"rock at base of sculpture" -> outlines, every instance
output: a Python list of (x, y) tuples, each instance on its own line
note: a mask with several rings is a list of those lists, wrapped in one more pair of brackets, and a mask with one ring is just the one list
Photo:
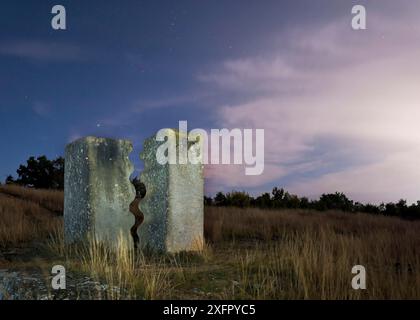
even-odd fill
[(133, 149), (131, 142), (124, 140), (115, 140), (106, 138), (86, 137), (73, 142), (66, 147), (65, 164), (65, 185), (64, 224), (65, 242), (69, 244), (86, 240), (90, 237), (96, 240), (113, 244), (117, 244), (121, 236), (129, 243), (133, 243), (129, 230), (134, 223), (134, 218), (128, 207), (135, 197), (135, 190), (129, 179), (133, 169), (129, 156)]
[[(156, 251), (173, 253), (183, 251), (198, 251), (202, 249), (203, 243), (204, 215), (204, 206), (203, 201), (204, 191), (203, 168), (202, 161), (198, 164), (163, 164), (157, 159), (158, 155), (157, 150), (163, 143), (156, 140), (156, 135), (145, 141), (144, 148), (140, 158), (144, 160), (144, 170), (141, 175), (141, 181), (146, 185), (146, 195), (140, 204), (140, 208), (144, 215), (144, 223), (139, 227), (140, 245)], [(196, 140), (187, 142), (188, 156), (202, 159), (202, 137), (198, 136)], [(187, 134), (171, 129), (166, 129), (167, 143), (172, 141), (175, 145), (169, 146), (176, 148), (177, 154), (180, 147), (178, 142), (181, 135)]]

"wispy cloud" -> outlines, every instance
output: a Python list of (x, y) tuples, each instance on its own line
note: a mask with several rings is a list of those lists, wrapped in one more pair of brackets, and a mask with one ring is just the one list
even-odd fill
[[(153, 98), (138, 98), (128, 105), (120, 109), (118, 113), (113, 112), (112, 115), (101, 118), (98, 122), (102, 125), (113, 127), (122, 127), (129, 126), (138, 121), (138, 116), (143, 113), (149, 111), (153, 111), (157, 109), (173, 108), (189, 106), (193, 105), (194, 108), (206, 107), (211, 96), (207, 93), (194, 92), (196, 93), (183, 94), (152, 99)], [(176, 122), (174, 125), (178, 125)]]
[(25, 41), (21, 40), (19, 41), (13, 41), (0, 44), (0, 55), (9, 56), (38, 61), (75, 61), (83, 59), (81, 49), (78, 45), (40, 41)]
[(32, 107), (32, 111), (38, 116), (43, 118), (47, 118), (51, 115), (52, 109), (50, 104), (43, 102), (38, 101), (34, 103)]
[(203, 100), (210, 95), (206, 93), (190, 93), (188, 94), (173, 96), (164, 97), (156, 99), (138, 99), (132, 106), (129, 111), (135, 113), (140, 113), (150, 109), (166, 108), (168, 107), (181, 106), (187, 104), (189, 104)]
[(347, 19), (336, 21), (316, 30), (308, 28), (290, 31), (280, 47), (266, 48), (270, 54), (262, 53), (257, 56), (225, 61), (212, 72), (198, 75), (199, 80), (215, 87), (224, 95), (234, 92), (248, 96), (248, 100), (221, 105), (218, 109), (221, 126), (244, 128), (264, 128), (266, 135), (266, 169), (263, 175), (254, 181), (244, 175), (243, 171), (220, 167), (211, 170), (210, 178), (219, 185), (234, 187), (281, 183), (285, 176), (292, 175), (294, 179), (286, 185), (298, 193), (317, 195), (321, 193), (342, 190), (359, 199), (368, 200), (396, 200), (395, 197), (404, 197), (413, 201), (419, 198), (420, 182), (418, 175), (414, 174), (413, 160), (419, 157), (420, 128), (417, 122), (420, 116), (420, 65), (418, 58), (420, 51), (420, 28), (414, 27), (409, 15), (396, 19), (370, 14), (369, 30), (362, 32), (351, 31)]

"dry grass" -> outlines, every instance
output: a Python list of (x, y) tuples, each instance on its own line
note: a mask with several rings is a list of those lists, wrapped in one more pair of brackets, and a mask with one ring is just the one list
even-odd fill
[[(401, 220), (397, 218), (379, 217), (363, 214), (346, 214), (339, 212), (328, 212), (324, 213), (294, 210), (272, 211), (253, 209), (217, 208), (206, 208), (205, 231), (208, 240), (203, 251), (195, 254), (183, 254), (160, 256), (146, 256), (141, 253), (136, 254), (121, 241), (115, 251), (92, 240), (85, 249), (78, 249), (69, 260), (81, 261), (78, 268), (109, 285), (106, 295), (97, 299), (171, 299), (175, 298), (194, 299), (212, 298), (221, 299), (420, 299), (420, 223)], [(367, 290), (355, 290), (351, 288), (352, 267), (359, 264), (365, 266), (367, 273)], [(52, 247), (60, 248), (59, 244)]]
[[(225, 291), (222, 297), (231, 298), (260, 299), (406, 299), (420, 299), (420, 222), (403, 221), (397, 218), (379, 217), (363, 214), (346, 214), (339, 212), (322, 213), (306, 211), (266, 211), (255, 209), (242, 210), (236, 209), (208, 208), (206, 212), (206, 234), (213, 242), (233, 241), (238, 249), (235, 260), (236, 284)], [(365, 266), (367, 273), (367, 290), (353, 290), (351, 286), (351, 268), (358, 264)], [(249, 238), (261, 240), (247, 246), (241, 242), (249, 242)]]
[[(62, 219), (44, 208), (46, 203), (59, 201), (56, 193), (48, 195), (48, 191), (22, 190), (14, 189), (15, 197), (0, 194), (0, 247), (19, 245), (32, 240), (48, 238), (49, 251), (73, 271), (87, 274), (102, 283), (107, 283), (107, 290), (93, 299), (208, 299), (420, 299), (420, 221), (414, 222), (387, 217), (337, 212), (319, 212), (299, 210), (286, 210), (276, 211), (253, 209), (219, 208), (211, 207), (205, 209), (205, 230), (206, 244), (202, 251), (194, 254), (160, 255), (148, 255), (134, 252), (122, 239), (114, 250), (92, 239), (84, 246), (68, 247), (63, 244)], [(367, 290), (353, 290), (351, 286), (352, 267), (359, 264), (365, 266), (367, 273)], [(20, 199), (15, 196), (33, 198), (34, 202)]]
[(141, 256), (136, 257), (134, 250), (126, 243), (123, 237), (120, 237), (117, 246), (112, 248), (104, 245), (96, 240), (90, 240), (86, 251), (82, 249), (81, 253), (82, 261), (82, 270), (90, 273), (91, 276), (99, 281), (103, 280), (108, 286), (105, 299), (132, 299), (139, 298), (153, 299), (157, 298), (160, 291), (158, 286), (165, 286), (165, 276), (156, 265), (153, 269), (147, 268)]
[(169, 260), (167, 256), (146, 256), (140, 252), (136, 252), (123, 236), (120, 237), (116, 246), (109, 246), (95, 239), (89, 239), (86, 244), (80, 244), (66, 247), (63, 243), (63, 237), (62, 233), (57, 233), (50, 240), (48, 244), (50, 250), (65, 259), (66, 265), (70, 267), (72, 271), (83, 272), (99, 283), (106, 283), (106, 290), (98, 290), (95, 299), (103, 300), (104, 299), (116, 300), (123, 299), (146, 299), (150, 300), (170, 297), (172, 284), (168, 274), (176, 272), (177, 268), (182, 273), (182, 269), (173, 262)]
[(5, 185), (0, 187), (0, 193), (6, 194), (15, 197), (29, 201), (35, 203), (44, 208), (50, 211), (57, 213), (62, 213), (64, 204), (64, 194), (62, 191), (54, 190), (45, 190), (26, 188), (20, 186), (14, 185)]
[(47, 210), (35, 203), (15, 198), (0, 194), (0, 248), (11, 247), (15, 247), (34, 240), (44, 240), (51, 231), (62, 226), (62, 220), (52, 214)]

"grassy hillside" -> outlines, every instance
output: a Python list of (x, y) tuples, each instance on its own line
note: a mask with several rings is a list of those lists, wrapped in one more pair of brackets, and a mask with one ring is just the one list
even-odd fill
[(6, 185), (4, 186), (0, 186), (0, 193), (6, 195), (31, 202), (48, 210), (59, 214), (63, 212), (64, 199), (64, 195), (62, 191), (48, 190), (40, 190), (25, 188), (15, 185)]
[[(205, 211), (205, 227), (206, 245), (204, 250), (197, 254), (185, 254), (158, 256), (135, 253), (122, 244), (116, 252), (93, 242), (84, 247), (65, 247), (62, 241), (62, 218), (48, 209), (56, 211), (62, 208), (62, 193), (32, 190), (22, 190), (16, 187), (6, 190), (3, 186), (0, 190), (0, 248), (18, 246), (36, 240), (42, 240), (46, 248), (44, 254), (51, 257), (51, 263), (60, 262), (72, 272), (85, 273), (110, 285), (107, 294), (94, 298), (140, 298), (233, 299), (389, 299), (420, 298), (420, 221), (412, 222), (389, 217), (337, 212), (321, 212), (298, 210), (266, 210), (208, 207)], [(353, 290), (351, 286), (351, 268), (357, 264), (365, 265), (367, 273), (367, 290)], [(8, 267), (13, 268), (13, 260)]]
[(12, 186), (0, 186), (0, 248), (24, 246), (33, 241), (37, 240), (44, 241), (51, 232), (62, 227), (62, 218), (52, 211), (62, 211), (63, 203), (62, 193), (56, 192), (33, 190)]

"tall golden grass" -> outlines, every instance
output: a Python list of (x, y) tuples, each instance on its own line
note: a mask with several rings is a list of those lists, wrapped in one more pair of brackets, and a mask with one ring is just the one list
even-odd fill
[[(121, 240), (115, 250), (96, 241), (90, 241), (84, 249), (77, 249), (74, 255), (81, 264), (79, 268), (93, 277), (106, 282), (109, 286), (105, 296), (97, 297), (101, 299), (171, 299), (177, 298), (196, 299), (206, 298), (223, 299), (420, 299), (420, 223), (401, 220), (397, 218), (379, 217), (363, 214), (345, 214), (341, 212), (317, 212), (293, 210), (275, 211), (252, 209), (220, 208), (205, 208), (205, 233), (208, 241), (203, 251), (195, 254), (181, 254), (158, 256), (150, 256), (134, 252), (130, 246)], [(354, 290), (351, 286), (352, 266), (362, 264), (367, 270), (367, 290)]]
[[(18, 198), (0, 194), (0, 246), (18, 245), (22, 242), (49, 237), (48, 247), (73, 270), (88, 274), (107, 286), (106, 292), (99, 291), (95, 299), (200, 299), (204, 298), (227, 299), (420, 299), (420, 221), (406, 221), (398, 218), (337, 212), (320, 212), (300, 210), (268, 210), (209, 207), (205, 209), (205, 232), (206, 244), (201, 252), (170, 255), (152, 255), (134, 251), (130, 244), (121, 240), (111, 248), (93, 239), (82, 245), (70, 247), (64, 245), (62, 219), (45, 209), (45, 199), (58, 199), (57, 195), (46, 195), (47, 190), (34, 196), (33, 190), (17, 190)], [(367, 273), (367, 290), (354, 290), (351, 286), (353, 265), (364, 265)], [(20, 199), (27, 194), (34, 202)]]
[(148, 299), (150, 300), (170, 297), (171, 289), (171, 283), (169, 277), (170, 272), (174, 272), (178, 267), (171, 268), (172, 263), (168, 263), (165, 256), (146, 256), (141, 252), (135, 251), (132, 244), (127, 242), (126, 238), (121, 235), (118, 239), (117, 244), (112, 246), (99, 241), (95, 238), (89, 238), (86, 243), (80, 243), (76, 245), (68, 246), (64, 245), (64, 241), (63, 232), (57, 231), (49, 240), (47, 244), (50, 250), (66, 260), (66, 265), (71, 267), (71, 270), (87, 274), (98, 283), (105, 284), (106, 288), (98, 288), (97, 293), (93, 298), (96, 299), (116, 300), (125, 299)]
[(57, 190), (47, 190), (27, 188), (15, 185), (4, 185), (0, 187), (0, 193), (6, 194), (12, 196), (32, 202), (46, 209), (56, 213), (62, 213), (64, 204), (64, 192)]
[(51, 231), (62, 226), (62, 219), (60, 219), (44, 208), (35, 203), (28, 201), (15, 198), (0, 194), (0, 248), (19, 246), (34, 240), (45, 240)]
[[(236, 285), (232, 286), (224, 292), (223, 296), (230, 298), (263, 299), (420, 299), (420, 222), (403, 221), (397, 218), (381, 217), (362, 214), (346, 214), (339, 212), (331, 212), (323, 213), (297, 210), (271, 211), (254, 209), (208, 208), (206, 212), (206, 236), (215, 243), (226, 241), (237, 242), (236, 261), (235, 267), (237, 275)], [(351, 286), (352, 266), (362, 264), (367, 270), (367, 290), (354, 290)], [(255, 242), (247, 247), (239, 244), (250, 239), (264, 240)]]

